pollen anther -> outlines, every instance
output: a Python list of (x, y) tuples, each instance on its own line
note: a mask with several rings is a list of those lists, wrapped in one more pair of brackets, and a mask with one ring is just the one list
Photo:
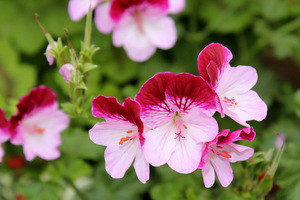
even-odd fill
[(119, 142), (120, 146), (121, 145), (125, 142), (129, 140), (131, 138), (128, 136), (121, 138)]

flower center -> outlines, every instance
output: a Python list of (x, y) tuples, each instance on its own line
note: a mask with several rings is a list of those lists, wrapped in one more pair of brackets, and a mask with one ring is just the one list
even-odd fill
[(183, 130), (182, 127), (185, 129), (189, 128), (184, 124), (182, 123), (181, 114), (177, 111), (175, 111), (174, 118), (173, 120), (178, 132), (175, 133), (175, 135), (174, 139), (178, 139), (180, 142), (181, 138), (184, 139), (185, 139), (185, 134), (181, 131)]
[(237, 106), (238, 105), (238, 101), (237, 103), (234, 98), (232, 98), (224, 97), (223, 99), (223, 103), (224, 101), (226, 105), (231, 106)]
[(134, 11), (133, 12), (133, 17), (137, 25), (138, 29), (141, 33), (144, 33), (143, 23), (141, 15), (141, 12), (137, 10), (136, 10)]
[(138, 132), (133, 130), (129, 130), (125, 132), (128, 134), (132, 134), (132, 135), (124, 137), (121, 138), (119, 142), (120, 146), (121, 145), (125, 142), (130, 141), (128, 140), (132, 140), (138, 137)]
[(25, 128), (26, 132), (31, 133), (43, 134), (45, 131), (45, 129), (40, 127), (36, 125), (32, 126), (25, 126)]
[(212, 145), (211, 148), (211, 152), (219, 156), (221, 156), (228, 159), (232, 157), (227, 151), (223, 149), (223, 146), (219, 145)]

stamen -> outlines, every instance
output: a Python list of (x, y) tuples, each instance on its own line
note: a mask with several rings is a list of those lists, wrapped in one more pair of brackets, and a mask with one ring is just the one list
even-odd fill
[(139, 11), (134, 11), (133, 15), (136, 23), (137, 23), (138, 28), (141, 33), (144, 33), (143, 23), (142, 20), (141, 15)]
[(36, 126), (35, 132), (39, 134), (43, 134), (45, 130), (43, 128), (37, 127)]
[(125, 133), (132, 133), (134, 131), (130, 130)]
[(231, 98), (231, 99), (227, 97), (224, 97), (223, 101), (228, 105), (231, 106), (237, 106), (238, 105), (238, 101), (237, 103), (234, 98)]
[(186, 130), (187, 128), (187, 127), (184, 123), (183, 126)]
[(125, 143), (127, 141), (131, 138), (128, 136), (121, 138), (119, 142), (120, 145), (122, 145), (124, 141)]
[(227, 158), (231, 158), (232, 157), (227, 151), (223, 150), (222, 152), (218, 152), (217, 154), (223, 157)]
[(174, 134), (176, 135), (174, 139), (177, 139), (178, 138), (180, 142), (180, 138), (183, 138), (184, 140), (185, 137), (181, 135), (181, 132), (177, 133)]

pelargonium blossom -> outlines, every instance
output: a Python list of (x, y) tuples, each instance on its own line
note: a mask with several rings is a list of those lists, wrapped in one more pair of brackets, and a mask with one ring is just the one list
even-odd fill
[(249, 126), (246, 121), (253, 120), (261, 121), (266, 117), (267, 111), (267, 107), (255, 91), (250, 89), (256, 84), (258, 76), (255, 68), (248, 66), (243, 66), (231, 67), (229, 63), (232, 58), (231, 52), (225, 47), (217, 43), (212, 43), (203, 49), (198, 56), (198, 68), (200, 76), (209, 82), (218, 95), (217, 102), (219, 102), (218, 109), (222, 116), (226, 115), (242, 125)]
[(107, 172), (114, 178), (122, 178), (134, 159), (135, 160), (133, 165), (135, 169), (138, 179), (144, 184), (149, 178), (149, 165), (144, 156), (142, 149), (145, 140), (143, 136), (144, 126), (140, 118), (140, 111), (141, 109), (139, 104), (127, 97), (121, 106), (115, 97), (105, 97), (100, 95), (92, 100), (92, 114), (96, 117), (101, 117), (105, 119), (105, 122), (97, 123), (89, 132), (90, 139), (96, 144), (107, 146), (104, 157), (105, 157), (105, 167)]
[(56, 94), (48, 88), (44, 86), (38, 86), (30, 91), (28, 95), (22, 97), (17, 105), (17, 114), (11, 117), (9, 130), (11, 135), (11, 143), (15, 145), (23, 145), (23, 150), (25, 155), (25, 159), (29, 161), (33, 160), (37, 156), (46, 160), (50, 160), (58, 158), (60, 154), (58, 147), (61, 143), (60, 132), (67, 128), (69, 121), (69, 117), (65, 113), (58, 109), (58, 104), (56, 100)]
[(2, 148), (2, 145), (1, 144), (8, 140), (9, 138), (9, 134), (8, 130), (9, 124), (5, 116), (5, 114), (1, 108), (0, 110), (0, 162), (2, 162), (2, 158), (4, 154), (4, 152)]
[(103, 0), (70, 0), (68, 6), (68, 12), (70, 16), (71, 20), (76, 21), (80, 20), (83, 16), (87, 15), (89, 8), (91, 7), (92, 11), (98, 4), (103, 2)]
[(63, 65), (62, 66), (59, 71), (59, 72), (63, 77), (66, 83), (70, 83), (71, 76), (72, 74), (73, 69), (74, 71), (74, 66), (69, 63), (67, 63)]
[(229, 162), (233, 162), (242, 161), (249, 159), (253, 155), (254, 151), (252, 148), (237, 144), (232, 143), (236, 141), (241, 140), (253, 141), (255, 137), (255, 133), (252, 127), (248, 127), (230, 132), (230, 129), (222, 130), (213, 141), (207, 143), (198, 168), (202, 169), (202, 174), (204, 182), (205, 187), (209, 188), (214, 184), (215, 180), (215, 171), (222, 186), (226, 187), (232, 182), (233, 178), (233, 172)]
[(197, 169), (205, 146), (205, 142), (212, 141), (216, 136), (218, 132), (218, 125), (215, 119), (209, 114), (216, 109), (215, 98), (215, 94), (206, 81), (199, 77), (191, 75), (187, 73), (183, 73), (176, 75), (173, 73), (165, 72), (157, 74), (146, 82), (142, 87), (136, 97), (136, 100), (142, 105), (142, 112), (141, 116), (144, 123), (153, 129), (144, 134), (145, 142), (143, 148), (146, 159), (152, 166), (159, 166), (166, 163), (174, 170), (180, 173), (190, 173)]
[[(49, 43), (46, 48), (45, 55), (46, 53), (46, 58), (50, 66), (53, 65), (55, 57), (51, 55), (48, 55), (53, 53), (52, 48), (53, 46)], [(57, 45), (57, 42), (54, 41), (54, 45)]]
[[(113, 31), (113, 45), (117, 47), (123, 46), (129, 56), (132, 60), (140, 62), (146, 60), (152, 56), (156, 50), (156, 48), (165, 49), (169, 49), (176, 43), (177, 35), (175, 24), (172, 18), (166, 16), (168, 13), (169, 5), (168, 0), (137, 0), (133, 1), (127, 0), (112, 0), (112, 1), (99, 5), (95, 11), (95, 22), (99, 31), (106, 34)], [(175, 11), (176, 5), (174, 9)]]

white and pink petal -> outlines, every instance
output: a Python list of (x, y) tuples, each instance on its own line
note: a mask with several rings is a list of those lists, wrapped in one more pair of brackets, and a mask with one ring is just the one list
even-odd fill
[(109, 3), (103, 3), (103, 4), (98, 6), (95, 10), (95, 15), (94, 19), (97, 29), (101, 32), (105, 34), (107, 34), (111, 32), (114, 28), (115, 26), (115, 22), (111, 19), (110, 15), (110, 11), (111, 3), (107, 2)]
[(140, 181), (145, 184), (149, 179), (150, 171), (149, 163), (147, 162), (143, 153), (141, 150), (142, 149), (138, 149), (136, 155), (135, 160), (133, 165), (135, 169), (137, 176)]
[(167, 84), (171, 78), (173, 78), (176, 74), (169, 72), (161, 72), (163, 73), (158, 73), (148, 80), (141, 88), (139, 92), (136, 97), (136, 100), (141, 104), (142, 108), (142, 113), (141, 115), (142, 119), (146, 125), (152, 128), (163, 125), (170, 121), (173, 117), (173, 113), (166, 100), (165, 92)]
[[(221, 74), (224, 70), (225, 68), (230, 67), (229, 63), (232, 58), (232, 53), (227, 48), (222, 45), (218, 43), (211, 43), (211, 44), (205, 47), (200, 53), (198, 57), (198, 67), (199, 75), (209, 82), (213, 84), (213, 88), (218, 81), (217, 79), (220, 73)], [(216, 64), (214, 64), (218, 69), (219, 70), (214, 70), (215, 73), (218, 73), (214, 75), (210, 74), (210, 76), (208, 74), (207, 68), (210, 63), (212, 61)], [(211, 77), (215, 78), (213, 79), (215, 80), (210, 80), (210, 78)]]
[(208, 188), (212, 187), (215, 181), (215, 172), (213, 167), (209, 161), (203, 166), (202, 171), (202, 175), (205, 187)]
[(68, 6), (68, 10), (71, 20), (76, 21), (80, 20), (83, 16), (87, 15), (89, 8), (91, 7), (92, 11), (99, 3), (103, 2), (103, 0), (70, 0)]
[(164, 125), (158, 127), (145, 133), (144, 138), (145, 136), (145, 142), (143, 147), (143, 151), (145, 155), (146, 160), (152, 165), (157, 167), (162, 165), (168, 162), (171, 155), (175, 150), (176, 146), (178, 143), (178, 139), (175, 139), (176, 135), (175, 134), (177, 130), (177, 129), (171, 120), (170, 122)]
[(206, 110), (215, 110), (216, 108), (215, 93), (207, 83), (207, 82), (200, 77), (195, 76), (187, 73), (180, 73), (169, 80), (169, 81), (166, 87), (166, 95), (169, 101), (170, 106), (172, 106), (174, 111), (179, 110), (185, 112), (190, 110), (195, 107), (203, 108), (201, 109)]
[(255, 91), (251, 90), (241, 95), (237, 95), (233, 97), (229, 97), (229, 99), (233, 99), (236, 103), (236, 105), (232, 105), (231, 103), (227, 104), (223, 101), (221, 100), (223, 111), (226, 115), (230, 117), (234, 120), (242, 125), (247, 126), (249, 126), (246, 121), (252, 120), (261, 121), (266, 118), (267, 112), (267, 106), (263, 100), (262, 102), (262, 100)]
[[(182, 118), (183, 124), (185, 125), (187, 134), (189, 134), (193, 139), (195, 141), (198, 143), (203, 142), (209, 142), (211, 141), (217, 136), (218, 132), (218, 124), (216, 120), (213, 117), (209, 116), (202, 112), (203, 111), (199, 108), (196, 107), (190, 111), (189, 112), (189, 113)], [(185, 129), (184, 127), (183, 130)]]
[(233, 171), (228, 160), (226, 159), (221, 158), (220, 156), (212, 155), (211, 154), (210, 160), (215, 170), (217, 175), (220, 182), (223, 187), (226, 187), (232, 182), (233, 178)]
[(164, 16), (164, 17), (152, 19), (153, 18), (144, 18), (143, 25), (143, 26), (145, 33), (155, 47), (162, 49), (169, 49), (174, 46), (177, 39), (177, 33), (175, 24), (173, 19), (167, 16)]
[(105, 160), (105, 167), (107, 172), (114, 178), (122, 178), (132, 163), (136, 155), (136, 154), (140, 147), (139, 140), (136, 139), (131, 141), (123, 143), (122, 145), (118, 144), (113, 144), (107, 147), (104, 154)]
[(137, 128), (133, 126), (130, 122), (124, 121), (111, 120), (107, 120), (107, 121), (99, 123), (96, 123), (93, 128), (89, 130), (89, 136), (90, 138), (95, 144), (107, 146), (114, 144), (118, 144), (121, 138), (124, 138), (130, 134), (126, 133), (132, 131), (136, 131)]
[(169, 13), (175, 14), (181, 12), (182, 12), (185, 7), (186, 2), (184, 1), (186, 0), (168, 0), (169, 6)]
[(174, 151), (171, 155), (167, 163), (173, 170), (179, 173), (186, 174), (190, 173), (194, 171), (198, 168), (202, 154), (203, 148), (204, 143), (197, 143), (189, 134), (185, 134), (184, 138), (179, 139), (175, 139), (179, 141), (178, 142)]
[(220, 75), (218, 85), (216, 89), (217, 94), (221, 97), (228, 95), (229, 96), (233, 96), (243, 94), (247, 92), (256, 84), (258, 77), (257, 73), (255, 69), (255, 68), (248, 66), (238, 66), (236, 67), (229, 67), (225, 69), (224, 70), (222, 74)]

